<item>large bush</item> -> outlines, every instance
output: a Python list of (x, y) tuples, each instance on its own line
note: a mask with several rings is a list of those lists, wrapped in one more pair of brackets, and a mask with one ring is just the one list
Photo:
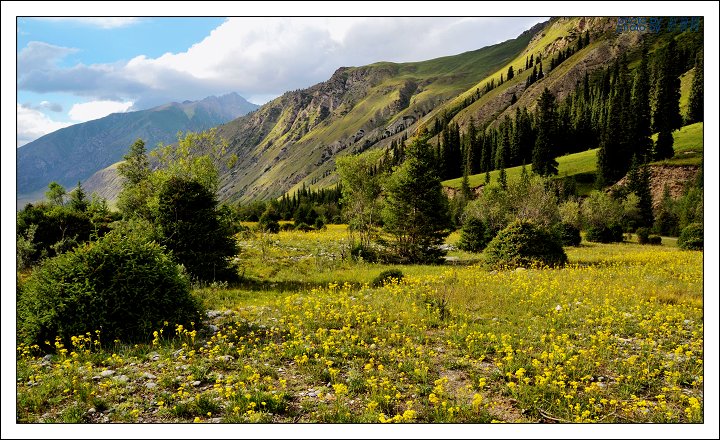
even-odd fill
[(111, 233), (100, 239), (42, 263), (18, 289), (18, 338), (24, 342), (36, 343), (47, 349), (46, 341), (53, 341), (57, 335), (67, 341), (72, 336), (100, 330), (102, 340), (109, 342), (117, 339), (130, 342), (150, 339), (153, 330), (162, 327), (163, 323), (188, 325), (192, 321), (200, 323), (199, 302), (191, 296), (189, 282), (177, 264), (165, 253), (160, 245), (134, 236), (124, 237), (117, 233)]
[(530, 266), (534, 264), (553, 266), (563, 266), (567, 261), (567, 257), (557, 236), (544, 228), (530, 221), (518, 220), (499, 232), (488, 245), (485, 251), (486, 261), (489, 265), (496, 267), (507, 267)]
[(581, 241), (581, 237), (580, 230), (576, 227), (570, 224), (564, 223), (559, 223), (554, 226), (553, 230), (559, 238), (562, 245), (565, 246), (572, 246), (576, 247), (580, 245)]
[(683, 249), (694, 250), (703, 250), (704, 234), (703, 225), (699, 223), (691, 223), (682, 230), (677, 242), (678, 246)]
[(594, 242), (605, 243), (622, 242), (624, 239), (622, 227), (616, 223), (610, 226), (591, 226), (587, 228), (585, 237), (587, 241)]

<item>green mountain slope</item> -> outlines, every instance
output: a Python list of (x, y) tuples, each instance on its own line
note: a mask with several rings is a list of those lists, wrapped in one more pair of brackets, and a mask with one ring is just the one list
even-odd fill
[(218, 97), (211, 97), (195, 102), (172, 103), (146, 110), (124, 113), (115, 113), (99, 119), (78, 124), (48, 134), (17, 149), (17, 200), (29, 200), (54, 180), (68, 188), (121, 159), (136, 138), (143, 138), (150, 150), (159, 142), (174, 142), (178, 131), (195, 131), (207, 129), (235, 118), (257, 108), (255, 104), (250, 103), (235, 93)]
[(410, 63), (395, 63), (383, 62), (361, 67), (339, 68), (328, 81), (306, 89), (287, 93), (261, 107), (258, 111), (222, 126), (219, 131), (230, 143), (230, 154), (236, 154), (239, 159), (234, 167), (222, 171), (220, 198), (227, 200), (246, 200), (277, 197), (302, 185), (330, 185), (334, 180), (334, 159), (336, 155), (352, 154), (382, 145), (382, 141), (406, 131), (412, 134), (418, 120), (434, 109), (468, 89), (509, 61), (517, 57), (541, 25), (514, 39), (474, 51), (427, 61)]

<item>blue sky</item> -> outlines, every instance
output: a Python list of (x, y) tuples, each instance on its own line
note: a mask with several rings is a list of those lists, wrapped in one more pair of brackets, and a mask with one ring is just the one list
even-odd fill
[(473, 50), (512, 38), (548, 17), (364, 17), (294, 17), (248, 17), (42, 18), (18, 17), (17, 22), (17, 130), (16, 145), (20, 146), (50, 132), (69, 125), (105, 116), (110, 113), (144, 109), (174, 101), (202, 99), (207, 96), (236, 92), (252, 102), (261, 104), (289, 90), (304, 88), (325, 80), (339, 67), (368, 64), (379, 61), (417, 61)]

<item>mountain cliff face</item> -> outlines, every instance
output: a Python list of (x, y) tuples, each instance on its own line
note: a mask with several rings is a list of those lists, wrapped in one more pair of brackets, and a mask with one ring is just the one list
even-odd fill
[(44, 136), (17, 149), (17, 168), (18, 200), (26, 198), (28, 194), (42, 192), (51, 181), (55, 181), (67, 187), (71, 187), (100, 170), (122, 159), (131, 144), (138, 138), (144, 139), (149, 150), (159, 142), (174, 142), (178, 131), (195, 131), (207, 129), (229, 121), (257, 108), (255, 104), (250, 103), (234, 93), (219, 97), (211, 97), (195, 102), (172, 103), (146, 110), (124, 113), (115, 113), (99, 119), (67, 127)]
[(238, 160), (232, 169), (222, 169), (220, 197), (223, 201), (247, 200), (277, 197), (302, 185), (331, 184), (334, 180), (334, 160), (337, 155), (357, 153), (378, 146), (381, 142), (413, 131), (420, 119), (431, 111), (464, 91), (515, 57), (527, 46), (538, 27), (512, 40), (478, 50), (422, 62), (408, 63), (393, 63), (383, 62), (361, 67), (343, 67), (338, 69), (329, 80), (306, 89), (288, 92), (252, 113), (220, 127), (220, 134), (230, 142), (229, 154), (237, 154)]

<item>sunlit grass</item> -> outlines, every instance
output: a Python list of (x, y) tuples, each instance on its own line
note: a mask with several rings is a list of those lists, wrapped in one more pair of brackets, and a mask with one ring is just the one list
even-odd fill
[[(703, 422), (703, 289), (702, 253), (669, 246), (643, 246), (633, 243), (605, 245), (589, 243), (566, 249), (571, 263), (562, 269), (535, 268), (493, 272), (476, 263), (482, 255), (451, 251), (460, 261), (446, 266), (399, 266), (406, 278), (373, 289), (370, 280), (389, 267), (335, 256), (348, 238), (345, 226), (328, 226), (327, 230), (307, 233), (285, 232), (272, 236), (246, 235), (242, 240), (246, 285), (206, 287), (195, 291), (213, 315), (214, 330), (199, 323), (193, 328), (160, 328), (147, 344), (128, 345), (102, 340), (102, 333), (73, 339), (73, 348), (61, 346), (49, 361), (31, 347), (17, 347), (17, 417), (19, 422), (174, 422), (287, 423), (310, 422), (353, 423), (467, 423), (561, 421), (565, 422), (656, 423)], [(263, 252), (261, 240), (273, 242)]]

